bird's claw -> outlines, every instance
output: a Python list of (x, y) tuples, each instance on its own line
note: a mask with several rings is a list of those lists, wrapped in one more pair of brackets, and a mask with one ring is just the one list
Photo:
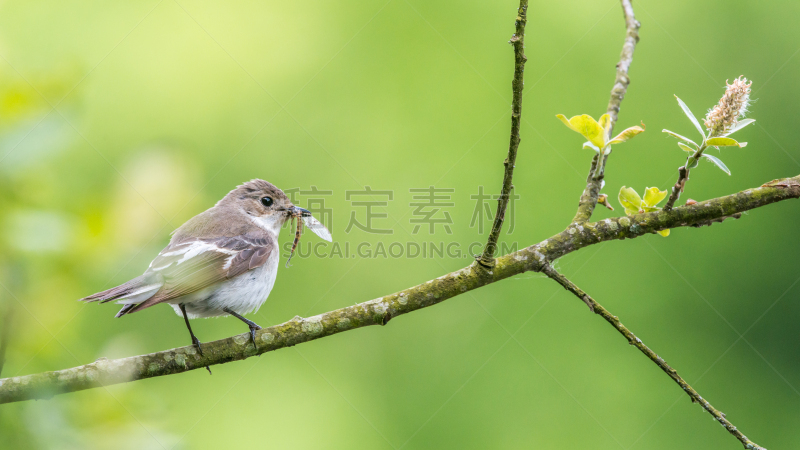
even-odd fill
[(254, 349), (258, 349), (257, 348), (255, 337), (255, 331), (258, 330), (262, 329), (260, 326), (256, 325), (249, 325), (251, 342), (253, 343)]
[(205, 356), (204, 355), (201, 348), (201, 343), (198, 338), (197, 338), (194, 336), (192, 336), (192, 340), (193, 344), (196, 348), (198, 352), (201, 356)]

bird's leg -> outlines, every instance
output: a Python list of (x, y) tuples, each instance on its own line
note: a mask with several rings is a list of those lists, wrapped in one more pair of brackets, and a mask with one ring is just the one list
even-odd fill
[(250, 330), (250, 337), (255, 349), (257, 349), (255, 338), (255, 331), (263, 328), (239, 314), (224, 306), (223, 311), (233, 316), (242, 321), (248, 325)]
[[(197, 349), (200, 355), (203, 356), (203, 353), (201, 347), (199, 339), (195, 336), (191, 328), (190, 324), (184, 304), (180, 302), (179, 307), (184, 317), (185, 323), (190, 333), (193, 344)], [(209, 372), (210, 375), (211, 373), (210, 367), (206, 366), (206, 368)]]
[(196, 347), (200, 355), (203, 356), (203, 353), (200, 345), (201, 343), (198, 338), (194, 335), (188, 317), (184, 303), (179, 303), (179, 307), (181, 311), (192, 340), (192, 342)]

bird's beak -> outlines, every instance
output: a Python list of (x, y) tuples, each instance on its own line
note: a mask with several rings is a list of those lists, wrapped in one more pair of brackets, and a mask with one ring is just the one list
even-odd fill
[(293, 206), (287, 211), (289, 211), (289, 215), (293, 216), (297, 216), (306, 217), (311, 216), (311, 212), (303, 208), (297, 207), (298, 206)]

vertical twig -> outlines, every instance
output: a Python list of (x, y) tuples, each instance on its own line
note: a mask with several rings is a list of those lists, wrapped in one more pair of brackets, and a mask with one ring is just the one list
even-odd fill
[[(612, 131), (618, 117), (621, 104), (631, 80), (628, 74), (636, 45), (639, 40), (639, 33), (640, 23), (636, 20), (630, 0), (621, 0), (627, 30), (619, 61), (616, 66), (616, 77), (607, 109), (607, 113), (611, 116), (611, 127)], [(601, 156), (597, 153), (592, 161), (586, 186), (581, 196), (578, 209), (572, 223), (584, 223), (590, 219), (597, 203), (599, 193), (602, 188), (605, 164), (609, 155)], [(604, 157), (600, 172), (595, 176), (599, 157)]]
[(516, 30), (510, 41), (514, 49), (515, 67), (512, 83), (512, 109), (510, 142), (508, 155), (504, 162), (505, 168), (501, 193), (491, 231), (489, 237), (482, 254), (478, 259), (479, 264), (486, 268), (492, 268), (495, 263), (494, 257), (497, 247), (497, 243), (502, 227), (511, 191), (513, 189), (512, 180), (516, 157), (520, 141), (521, 113), (524, 82), (524, 66), (527, 60), (524, 51), (524, 35), (527, 18), (528, 0), (520, 0), (517, 17), (515, 23)]
[(542, 271), (549, 277), (557, 282), (580, 299), (589, 306), (590, 310), (604, 318), (608, 322), (621, 334), (628, 340), (629, 344), (634, 345), (680, 386), (690, 397), (693, 402), (698, 403), (722, 425), (731, 434), (735, 437), (748, 449), (764, 449), (749, 439), (742, 433), (726, 418), (725, 414), (715, 408), (694, 389), (670, 366), (621, 323), (619, 319), (607, 310), (563, 275), (559, 273), (548, 264), (545, 264)]
[(679, 199), (681, 191), (683, 192), (685, 184), (688, 180), (689, 172), (690, 169), (686, 165), (679, 167), (679, 175), (678, 180), (672, 188), (670, 196), (664, 208), (665, 211), (669, 211), (673, 208), (675, 203)]
[(670, 211), (674, 206), (675, 202), (679, 199), (680, 195), (684, 190), (686, 182), (688, 181), (691, 168), (690, 161), (698, 161), (707, 147), (705, 137), (703, 142), (693, 155), (687, 158), (687, 162), (679, 168), (679, 175), (678, 179), (672, 188), (670, 196), (664, 208), (665, 211)]

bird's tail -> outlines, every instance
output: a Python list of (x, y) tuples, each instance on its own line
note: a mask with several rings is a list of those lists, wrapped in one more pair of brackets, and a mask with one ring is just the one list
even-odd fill
[(116, 287), (80, 299), (80, 301), (105, 303), (116, 300), (117, 302), (126, 305), (117, 313), (116, 318), (131, 312), (139, 304), (153, 296), (161, 287), (161, 283), (153, 284), (147, 283), (143, 275)]

